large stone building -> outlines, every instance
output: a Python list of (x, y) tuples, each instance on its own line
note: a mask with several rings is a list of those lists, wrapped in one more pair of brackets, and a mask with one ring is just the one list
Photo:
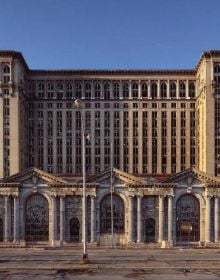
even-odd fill
[[(90, 245), (107, 245), (111, 244), (129, 246), (172, 246), (184, 243), (213, 246), (219, 244), (220, 144), (220, 51), (207, 51), (202, 54), (194, 70), (30, 70), (21, 53), (12, 51), (0, 51), (0, 246), (39, 244), (61, 246), (81, 242), (82, 208), (82, 142), (81, 125), (83, 120), (86, 132), (90, 137), (86, 138), (85, 152), (87, 209), (87, 239)], [(111, 184), (113, 189), (113, 217), (114, 237), (112, 242), (111, 227)], [(81, 99), (85, 106), (80, 110), (74, 106), (74, 99)]]

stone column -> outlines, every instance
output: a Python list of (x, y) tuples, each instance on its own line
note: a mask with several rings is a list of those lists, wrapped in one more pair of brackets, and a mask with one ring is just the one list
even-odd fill
[(174, 197), (170, 196), (168, 198), (168, 240), (170, 244), (171, 247), (173, 244), (173, 198)]
[(159, 196), (159, 235), (158, 242), (162, 242), (163, 240), (163, 234), (164, 218), (164, 196)]
[(96, 222), (95, 215), (96, 217), (95, 204), (95, 196), (91, 196), (91, 238), (90, 242), (93, 243), (91, 242), (95, 242), (96, 237), (95, 236), (95, 226)]
[(142, 196), (137, 196), (137, 242), (140, 243), (143, 241), (142, 232)]
[(128, 221), (128, 241), (129, 243), (133, 243), (133, 197), (131, 196), (129, 196), (129, 206)]
[(5, 203), (4, 208), (5, 212), (4, 221), (4, 242), (8, 242), (9, 240), (9, 197), (7, 196), (5, 196)]
[(17, 242), (19, 238), (18, 230), (19, 228), (19, 198), (15, 196), (14, 199), (14, 240), (12, 241)]
[(60, 196), (60, 242), (62, 246), (63, 242), (64, 240), (65, 242), (65, 198), (64, 196)]
[(215, 196), (214, 201), (214, 241), (215, 243), (219, 242), (219, 197), (217, 196)]
[(206, 233), (205, 238), (206, 242), (210, 242), (210, 228), (211, 230), (210, 226), (211, 222), (210, 217), (210, 198), (211, 200), (210, 196), (207, 195), (206, 198)]
[(52, 214), (51, 212), (52, 218), (52, 222), (51, 227), (52, 225), (51, 229), (52, 227), (51, 234), (51, 240), (53, 247), (55, 244), (55, 240), (57, 240), (57, 216), (56, 201), (56, 197), (53, 196), (52, 199)]

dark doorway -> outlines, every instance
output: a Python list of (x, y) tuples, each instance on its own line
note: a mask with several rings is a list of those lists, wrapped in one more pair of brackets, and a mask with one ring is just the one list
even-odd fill
[(70, 221), (70, 241), (73, 242), (79, 242), (79, 238), (80, 226), (79, 220), (76, 218), (72, 218)]
[(146, 242), (149, 243), (155, 242), (156, 238), (155, 237), (156, 230), (155, 229), (155, 220), (152, 218), (148, 218), (145, 223), (145, 230), (146, 238)]

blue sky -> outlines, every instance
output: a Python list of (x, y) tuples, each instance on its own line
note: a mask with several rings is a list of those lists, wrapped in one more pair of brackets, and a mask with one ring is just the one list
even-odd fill
[(212, 49), (220, 49), (220, 0), (214, 0), (6, 0), (0, 0), (1, 15), (0, 20), (0, 49), (12, 49), (22, 52), (30, 68), (35, 69), (78, 69), (93, 68), (122, 69), (126, 68), (133, 69), (173, 69), (193, 68), (198, 60), (202, 51)]

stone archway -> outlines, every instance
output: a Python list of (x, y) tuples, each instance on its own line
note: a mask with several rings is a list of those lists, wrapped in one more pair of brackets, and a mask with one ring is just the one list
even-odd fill
[(48, 241), (49, 239), (49, 207), (47, 199), (42, 195), (40, 194), (34, 194), (27, 199), (25, 210), (25, 240), (28, 241)]
[(200, 239), (200, 206), (199, 201), (194, 195), (190, 194), (185, 194), (180, 197), (177, 201), (176, 208), (176, 240), (179, 241), (188, 242), (199, 241)]
[[(111, 196), (112, 195), (108, 194), (101, 200), (100, 207), (100, 245), (111, 246), (115, 246), (119, 245), (124, 244), (126, 243), (125, 232), (125, 212), (124, 203), (122, 199), (119, 195), (113, 194), (112, 199), (112, 205), (113, 207), (111, 209)], [(112, 221), (111, 216), (112, 210), (113, 208), (113, 236), (111, 232), (112, 226)]]
[[(125, 216), (124, 209), (124, 205), (123, 201), (120, 196), (113, 194), (113, 225), (114, 233), (124, 233), (125, 227), (125, 222), (124, 224)], [(100, 232), (103, 233), (110, 233), (111, 231), (111, 195), (109, 194), (104, 197), (101, 202), (100, 207)]]

